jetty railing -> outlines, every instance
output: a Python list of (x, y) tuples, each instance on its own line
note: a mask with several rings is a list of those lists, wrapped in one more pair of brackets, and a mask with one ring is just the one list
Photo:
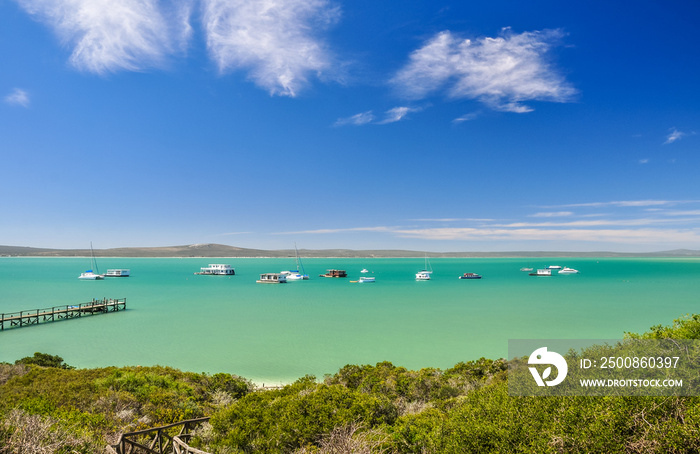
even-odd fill
[(192, 431), (200, 425), (210, 420), (209, 416), (201, 418), (192, 419), (154, 428), (122, 434), (119, 439), (118, 443), (107, 447), (107, 451), (112, 454), (210, 454), (190, 446), (184, 441), (189, 439), (192, 435)]
[(126, 298), (117, 299), (109, 298), (94, 299), (90, 302), (73, 305), (65, 305), (48, 308), (0, 314), (0, 331), (9, 328), (26, 326), (81, 317), (88, 315), (94, 315), (104, 313), (115, 312), (126, 309)]

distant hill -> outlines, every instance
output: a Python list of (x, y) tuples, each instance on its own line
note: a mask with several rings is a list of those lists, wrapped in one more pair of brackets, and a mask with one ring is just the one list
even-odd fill
[[(434, 252), (403, 250), (366, 250), (332, 249), (314, 250), (302, 249), (298, 251), (302, 257), (317, 257), (364, 258), (370, 257), (385, 258), (421, 257), (468, 257), (516, 257), (663, 257), (700, 257), (700, 251), (683, 249), (646, 253), (620, 253), (603, 251), (593, 252), (518, 251), (502, 252)], [(189, 245), (162, 247), (140, 247), (101, 249), (94, 249), (95, 256), (108, 257), (271, 257), (288, 257), (296, 255), (294, 249), (278, 250), (250, 249), (219, 244), (195, 244)], [(0, 246), (0, 256), (53, 257), (81, 257), (90, 255), (90, 249), (54, 249), (11, 246)]]

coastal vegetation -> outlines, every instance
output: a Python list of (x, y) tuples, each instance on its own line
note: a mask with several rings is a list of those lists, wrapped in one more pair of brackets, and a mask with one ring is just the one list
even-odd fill
[[(189, 443), (209, 453), (425, 453), (514, 452), (689, 453), (700, 451), (700, 397), (631, 397), (609, 396), (514, 397), (508, 394), (507, 360), (482, 359), (460, 363), (446, 370), (430, 368), (413, 371), (385, 362), (374, 365), (348, 365), (321, 380), (308, 375), (280, 389), (260, 390), (246, 379), (228, 374), (198, 374), (160, 366), (87, 369), (74, 369), (57, 356), (41, 353), (0, 365), (0, 453), (103, 453), (106, 445), (116, 443), (119, 434), (204, 416), (212, 416)], [(626, 339), (700, 339), (700, 315), (689, 315), (675, 320), (671, 326), (656, 325), (644, 333), (625, 333)]]

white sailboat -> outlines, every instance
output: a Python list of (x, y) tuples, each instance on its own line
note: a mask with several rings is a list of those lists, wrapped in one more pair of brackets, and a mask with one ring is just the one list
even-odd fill
[(94, 254), (92, 243), (91, 244), (91, 262), (92, 268), (82, 273), (79, 277), (80, 280), (99, 280), (104, 279), (104, 275), (99, 274), (99, 270), (98, 270)]
[[(295, 242), (296, 266), (295, 270), (282, 271), (281, 274), (285, 275), (287, 281), (309, 280), (308, 274), (306, 274), (300, 259), (297, 247)], [(301, 272), (299, 271), (301, 268)]]
[(431, 275), (433, 271), (429, 261), (426, 253), (425, 260), (424, 270), (423, 270), (419, 272), (415, 275), (416, 280), (429, 280), (431, 279)]

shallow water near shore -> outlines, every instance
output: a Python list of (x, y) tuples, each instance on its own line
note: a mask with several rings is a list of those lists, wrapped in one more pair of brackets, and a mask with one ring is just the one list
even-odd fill
[[(98, 258), (99, 269), (130, 268), (131, 277), (82, 282), (76, 277), (90, 265), (87, 258), (0, 258), (0, 313), (76, 304), (96, 298), (127, 298), (127, 311), (0, 331), (0, 361), (10, 362), (38, 351), (62, 356), (67, 363), (81, 368), (135, 365), (165, 365), (188, 371), (233, 373), (264, 384), (288, 383), (307, 374), (330, 375), (346, 364), (373, 364), (385, 360), (410, 369), (429, 367), (448, 368), (461, 361), (507, 356), (508, 339), (544, 338), (563, 339), (620, 339), (625, 331), (642, 332), (657, 324), (668, 324), (687, 313), (700, 313), (700, 259), (541, 258), (531, 259), (432, 259), (432, 280), (415, 282), (414, 275), (424, 267), (423, 259), (302, 259), (310, 280), (277, 285), (256, 284), (258, 274), (294, 268), (294, 259), (224, 258)], [(534, 277), (518, 270), (525, 266), (538, 268), (550, 265), (568, 266), (580, 270), (579, 275)], [(236, 276), (204, 276), (192, 274), (210, 263), (229, 263), (236, 269)], [(330, 268), (346, 269), (349, 278), (337, 279), (317, 277)], [(376, 283), (353, 283), (365, 267)], [(458, 280), (459, 275), (470, 271), (483, 275), (481, 280)]]

